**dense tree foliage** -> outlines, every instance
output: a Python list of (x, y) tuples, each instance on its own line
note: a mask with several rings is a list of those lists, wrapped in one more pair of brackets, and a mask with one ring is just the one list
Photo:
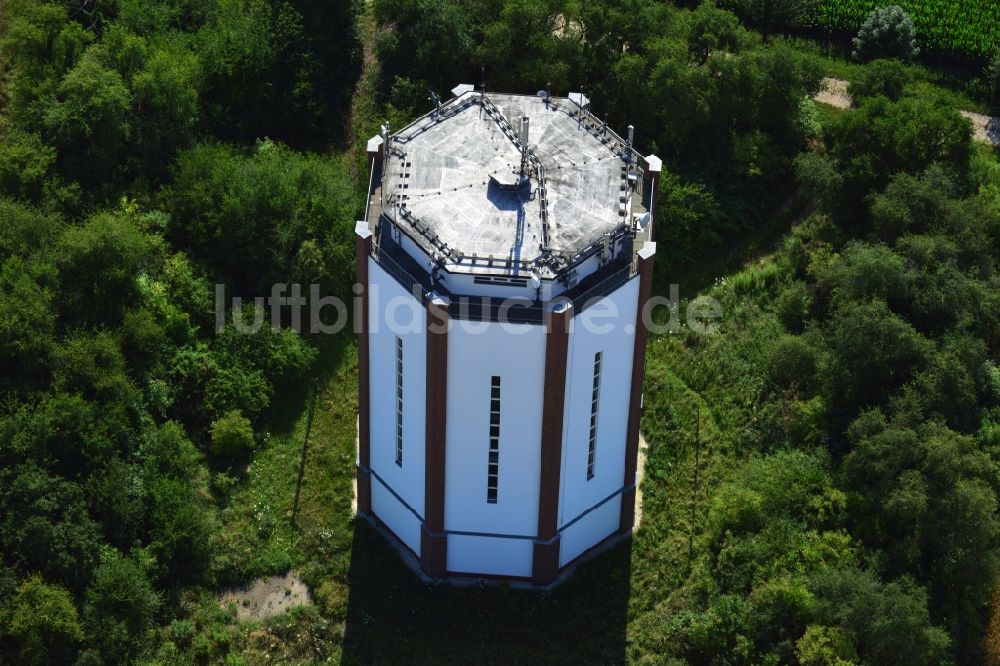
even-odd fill
[[(1000, 433), (1000, 167), (973, 149), (969, 123), (895, 60), (874, 60), (850, 84), (853, 107), (820, 123), (810, 98), (824, 73), (814, 59), (770, 31), (813, 5), (800, 0), (735, 3), (751, 27), (714, 3), (568, 2), (561, 0), (375, 0), (364, 8), (347, 0), (9, 0), (0, 19), (0, 556), (0, 658), (18, 663), (207, 663), (226, 659), (229, 634), (212, 635), (194, 599), (215, 585), (288, 568), (288, 552), (255, 552), (276, 529), (267, 496), (251, 506), (254, 534), (225, 534), (231, 499), (268, 452), (270, 433), (296, 412), (327, 348), (254, 302), (276, 283), (318, 283), (323, 293), (347, 294), (353, 271), (351, 230), (365, 196), (352, 159), (330, 156), (384, 121), (396, 126), (429, 109), (429, 91), (444, 93), (460, 81), (520, 92), (584, 90), (612, 127), (636, 126), (638, 148), (665, 159), (659, 195), (659, 278), (694, 266), (753, 235), (789, 197), (809, 209), (766, 265), (718, 282), (713, 292), (727, 305), (724, 335), (697, 338), (692, 332), (653, 339), (644, 425), (651, 445), (646, 501), (662, 509), (694, 440), (702, 446), (702, 403), (692, 428), (655, 363), (670, 348), (685, 391), (701, 391), (725, 472), (692, 490), (686, 566), (663, 546), (682, 527), (653, 520), (637, 538), (636, 606), (629, 609), (629, 653), (637, 662), (757, 664), (926, 664), (978, 662), (988, 596), (997, 570)], [(371, 77), (359, 83), (358, 11), (372, 34)], [(343, 567), (341, 546), (309, 534), (326, 567)], [(314, 591), (321, 611), (337, 613), (335, 578)], [(215, 312), (215, 285), (243, 303)], [(349, 116), (347, 105), (356, 89), (367, 117)], [(342, 642), (339, 620), (323, 629)], [(871, 56), (899, 55), (880, 47)]]
[(16, 0), (5, 5), (0, 31), (4, 62), (11, 66), (0, 114), (0, 399), (0, 579), (4, 580), (0, 624), (3, 654), (23, 663), (125, 663), (148, 653), (155, 628), (176, 611), (176, 590), (185, 585), (211, 583), (220, 572), (212, 560), (223, 497), (212, 494), (213, 467), (241, 474), (256, 443), (252, 423), (267, 423), (275, 396), (299, 386), (318, 353), (295, 330), (263, 327), (251, 336), (237, 333), (230, 313), (216, 336), (213, 281), (225, 285), (228, 295), (258, 295), (270, 281), (314, 281), (345, 294), (349, 281), (349, 235), (354, 217), (353, 183), (340, 166), (325, 158), (297, 153), (280, 142), (322, 149), (346, 138), (342, 117), (355, 79), (358, 51), (352, 2), (226, 0), (86, 3)]
[(728, 305), (724, 334), (711, 341), (690, 338), (681, 346), (700, 350), (697, 370), (685, 375), (693, 387), (715, 396), (714, 417), (738, 424), (734, 446), (757, 453), (712, 494), (698, 567), (685, 585), (695, 600), (683, 603), (688, 620), (647, 629), (670, 653), (699, 664), (737, 654), (736, 663), (980, 663), (982, 638), (1000, 540), (995, 425), (1000, 407), (996, 385), (1000, 326), (996, 269), (1000, 248), (996, 161), (973, 151), (968, 126), (955, 110), (910, 81), (897, 63), (875, 62), (851, 85), (856, 107), (829, 121), (817, 150), (796, 159), (795, 170), (819, 208), (795, 228), (766, 269), (755, 267), (712, 291)]

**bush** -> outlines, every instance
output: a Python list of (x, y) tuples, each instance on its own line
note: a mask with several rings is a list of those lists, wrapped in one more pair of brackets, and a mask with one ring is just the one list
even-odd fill
[(788, 435), (790, 442), (798, 446), (817, 446), (826, 443), (829, 430), (829, 411), (826, 401), (820, 396), (816, 396), (806, 401), (795, 401), (791, 406), (788, 422)]
[(789, 331), (795, 333), (801, 333), (804, 329), (809, 313), (812, 302), (812, 298), (805, 284), (800, 282), (795, 282), (787, 287), (779, 294), (776, 304), (776, 312), (783, 326)]
[(767, 361), (767, 372), (774, 383), (782, 387), (795, 387), (806, 390), (812, 384), (815, 377), (817, 365), (816, 352), (803, 338), (791, 335), (785, 335), (775, 341), (768, 353)]
[(972, 147), (971, 123), (957, 112), (953, 104), (941, 95), (906, 95), (895, 103), (882, 96), (863, 99), (857, 109), (840, 115), (824, 128), (828, 151), (838, 166), (844, 179), (838, 219), (847, 231), (864, 222), (871, 194), (886, 187), (898, 173), (923, 174), (933, 165), (939, 164), (960, 180), (968, 174)]
[(14, 640), (18, 651), (16, 662), (27, 665), (72, 662), (77, 646), (84, 637), (70, 593), (59, 586), (47, 584), (40, 576), (34, 575), (19, 586), (5, 613), (0, 631)]
[(817, 625), (810, 625), (796, 644), (796, 654), (802, 666), (845, 666), (856, 662), (857, 655), (849, 634), (840, 628)]
[(866, 61), (878, 58), (898, 58), (905, 61), (913, 60), (920, 52), (916, 44), (915, 25), (902, 8), (897, 5), (875, 8), (862, 25), (857, 36), (853, 41), (854, 47), (853, 54), (855, 58)]
[[(829, 570), (814, 578), (810, 586), (819, 601), (815, 614), (818, 621), (825, 626), (840, 627), (852, 639), (856, 647), (860, 663), (915, 666), (946, 663), (950, 640), (946, 632), (933, 624), (930, 615), (926, 590), (905, 577), (889, 583), (882, 583), (872, 572), (853, 568)], [(849, 654), (850, 646), (843, 644), (839, 647)]]
[(254, 435), (251, 422), (238, 411), (231, 411), (214, 422), (211, 427), (211, 446), (213, 455), (222, 462), (237, 463), (247, 460), (252, 452), (254, 443)]
[(866, 303), (849, 303), (836, 312), (829, 326), (829, 339), (832, 355), (828, 380), (835, 407), (851, 411), (885, 402), (888, 397), (910, 379), (916, 371), (925, 365), (933, 350), (933, 344), (921, 335), (907, 322), (891, 312), (883, 301), (875, 299)]
[(852, 242), (844, 250), (839, 261), (823, 276), (822, 284), (833, 291), (835, 302), (859, 302), (874, 298), (882, 298), (895, 312), (903, 311), (913, 288), (913, 279), (903, 258), (892, 250), (881, 244), (875, 245), (857, 242)]
[(126, 663), (140, 652), (144, 644), (147, 631), (153, 624), (159, 604), (159, 598), (152, 588), (144, 570), (135, 561), (121, 556), (116, 552), (110, 551), (95, 572), (93, 580), (86, 593), (83, 613), (84, 625), (91, 643), (108, 663)]
[(154, 572), (159, 583), (184, 584), (209, 584), (213, 582), (210, 564), (213, 550), (213, 536), (218, 528), (213, 515), (201, 501), (193, 486), (179, 479), (165, 478), (152, 482), (149, 494), (152, 506), (150, 524), (151, 542), (148, 549), (154, 564)]
[(862, 69), (858, 77), (850, 83), (848, 91), (854, 105), (858, 104), (860, 100), (867, 97), (884, 96), (894, 101), (898, 101), (902, 97), (904, 89), (913, 79), (911, 72), (899, 61), (888, 59), (879, 59), (873, 61), (866, 67)]
[(809, 151), (802, 153), (794, 159), (793, 165), (796, 177), (802, 185), (807, 195), (821, 205), (826, 206), (834, 202), (843, 181), (842, 177), (831, 160), (818, 152)]
[[(208, 144), (187, 150), (180, 154), (174, 172), (176, 183), (161, 194), (169, 216), (168, 235), (177, 247), (189, 249), (193, 258), (204, 260), (217, 276), (226, 280), (233, 293), (260, 293), (269, 289), (274, 282), (285, 282), (296, 268), (295, 259), (301, 252), (322, 251), (313, 260), (322, 267), (324, 289), (347, 295), (353, 276), (351, 258), (355, 196), (348, 173), (335, 162), (313, 154), (303, 155), (271, 141), (260, 141), (249, 154), (228, 145)], [(304, 251), (302, 244), (312, 241)]]

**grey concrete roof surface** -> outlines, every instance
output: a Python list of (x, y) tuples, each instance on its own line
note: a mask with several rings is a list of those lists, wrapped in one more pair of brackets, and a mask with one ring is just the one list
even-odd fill
[[(465, 92), (391, 136), (383, 171), (383, 211), (430, 251), (434, 243), (428, 239), (428, 232), (458, 255), (532, 261), (548, 251), (570, 255), (631, 220), (632, 197), (627, 185), (624, 156), (628, 153), (624, 141), (587, 113), (581, 128), (578, 104), (564, 98), (488, 93), (482, 107), (479, 92)], [(528, 145), (536, 161), (529, 165), (530, 182), (514, 189), (509, 185), (519, 179), (522, 156), (517, 136), (523, 115), (530, 118)], [(543, 248), (543, 219), (547, 221), (548, 244)], [(635, 168), (640, 158), (633, 151), (631, 161)], [(490, 111), (499, 111), (502, 117), (492, 117)]]

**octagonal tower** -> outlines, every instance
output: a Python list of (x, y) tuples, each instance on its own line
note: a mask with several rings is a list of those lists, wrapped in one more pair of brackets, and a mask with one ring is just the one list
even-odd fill
[(568, 566), (600, 544), (630, 533), (633, 524), (639, 419), (647, 331), (641, 314), (652, 287), (653, 218), (660, 159), (634, 152), (631, 126), (625, 139), (590, 114), (587, 97), (485, 93), (460, 84), (449, 100), (397, 132), (384, 131), (368, 143), (371, 177), (366, 217), (356, 228), (357, 270), (360, 285), (358, 509), (414, 554), (423, 572), (437, 580), (460, 576), (512, 578), (548, 585)]

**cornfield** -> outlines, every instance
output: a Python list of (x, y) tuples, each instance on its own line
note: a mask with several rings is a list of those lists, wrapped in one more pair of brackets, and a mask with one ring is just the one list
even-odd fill
[(975, 56), (990, 55), (1000, 44), (1000, 0), (895, 0), (891, 2), (872, 0), (821, 0), (813, 21), (814, 26), (856, 32), (865, 19), (877, 5), (899, 4), (913, 20), (917, 30), (918, 45), (925, 50), (967, 54)]

